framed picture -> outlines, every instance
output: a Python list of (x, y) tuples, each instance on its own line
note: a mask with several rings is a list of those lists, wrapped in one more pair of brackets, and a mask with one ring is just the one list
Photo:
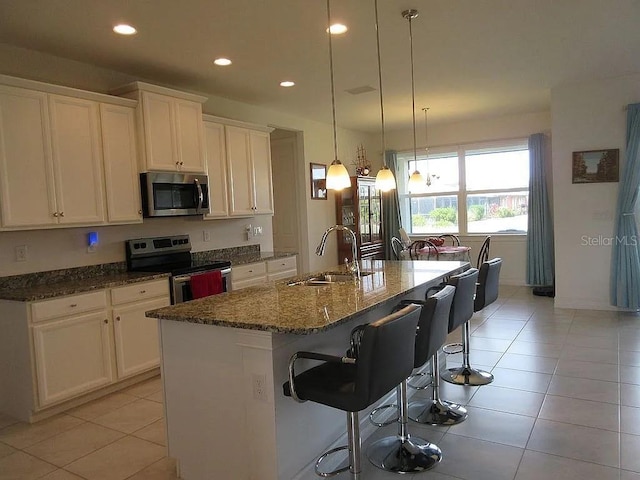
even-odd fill
[(322, 164), (310, 163), (311, 199), (318, 199), (325, 200), (327, 199), (326, 180), (326, 175), (327, 169), (326, 165)]
[(572, 183), (576, 184), (583, 183), (619, 182), (619, 149), (606, 149), (604, 150), (597, 150), (573, 152), (572, 165)]

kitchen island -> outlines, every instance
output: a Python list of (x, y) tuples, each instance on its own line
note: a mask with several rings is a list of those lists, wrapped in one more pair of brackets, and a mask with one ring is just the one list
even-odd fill
[[(303, 278), (244, 289), (147, 312), (147, 316), (159, 318), (169, 457), (177, 458), (180, 477), (186, 480), (234, 479), (242, 480), (256, 479), (265, 480), (292, 479), (345, 432), (345, 416), (343, 412), (310, 402), (299, 404), (282, 394), (282, 385), (287, 379), (288, 360), (295, 351), (306, 350), (342, 355), (348, 347), (350, 331), (354, 326), (376, 320), (387, 314), (402, 299), (423, 299), (427, 288), (445, 277), (468, 268), (468, 262), (392, 262), (363, 260), (360, 265), (363, 275), (360, 280), (316, 285), (305, 283)], [(300, 371), (310, 366), (300, 362)]]

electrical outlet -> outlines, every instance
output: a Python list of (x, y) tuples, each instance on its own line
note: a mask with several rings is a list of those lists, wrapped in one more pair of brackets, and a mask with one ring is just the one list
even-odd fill
[(209, 231), (205, 230), (203, 232), (203, 241), (206, 242), (210, 242), (211, 240), (211, 236)]
[(253, 235), (256, 236), (261, 236), (262, 234), (262, 228), (261, 226), (257, 226), (253, 228)]
[(253, 374), (252, 379), (253, 397), (254, 399), (266, 402), (268, 401), (266, 386), (266, 374)]
[(26, 262), (28, 259), (28, 250), (27, 245), (19, 245), (15, 247), (15, 261), (18, 262)]

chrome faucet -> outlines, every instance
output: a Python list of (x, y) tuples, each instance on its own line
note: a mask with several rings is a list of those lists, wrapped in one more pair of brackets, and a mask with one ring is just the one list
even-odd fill
[(357, 279), (361, 278), (359, 266), (357, 259), (357, 241), (355, 233), (347, 227), (338, 224), (330, 227), (324, 232), (320, 242), (316, 249), (316, 255), (320, 256), (324, 255), (327, 237), (332, 231), (339, 230), (349, 232), (352, 238), (351, 246), (352, 246), (352, 260), (351, 264), (345, 257), (345, 264), (347, 268)]

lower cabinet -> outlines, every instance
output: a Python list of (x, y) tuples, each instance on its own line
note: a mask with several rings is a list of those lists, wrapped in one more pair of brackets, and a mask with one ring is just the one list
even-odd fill
[(118, 379), (125, 378), (159, 366), (160, 360), (157, 320), (145, 317), (145, 311), (164, 307), (170, 304), (169, 298), (160, 298), (155, 300), (127, 305), (113, 309), (115, 345), (117, 372)]
[(145, 317), (146, 311), (170, 305), (168, 280), (163, 278), (114, 288), (26, 303), (0, 301), (0, 363), (12, 366), (0, 372), (0, 412), (28, 422), (42, 411), (107, 386), (114, 390), (120, 382), (158, 367), (160, 362), (157, 320)]
[(111, 354), (111, 327), (109, 323), (106, 310), (65, 318), (32, 326), (36, 372), (38, 391), (38, 404), (42, 407), (70, 398), (113, 382)]
[(263, 284), (267, 281), (266, 268), (266, 262), (257, 262), (257, 263), (235, 266), (232, 267), (232, 289), (233, 291), (252, 286)]
[(267, 277), (268, 281), (274, 281), (281, 280), (297, 276), (297, 259), (295, 255), (288, 257), (267, 261), (267, 271), (268, 275)]
[(251, 286), (263, 284), (268, 281), (276, 281), (296, 276), (297, 274), (297, 257), (295, 255), (288, 257), (242, 265), (232, 267), (232, 290), (237, 290)]

